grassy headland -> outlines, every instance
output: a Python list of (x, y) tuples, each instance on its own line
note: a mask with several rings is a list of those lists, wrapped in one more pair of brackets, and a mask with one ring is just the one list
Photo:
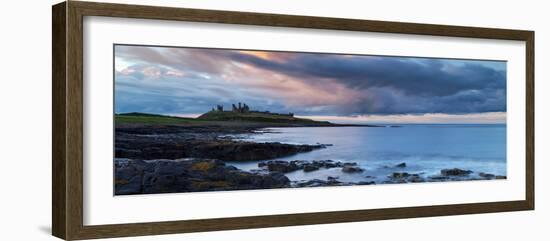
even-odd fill
[(135, 112), (129, 113), (115, 114), (115, 124), (136, 124), (159, 125), (184, 125), (199, 126), (203, 125), (208, 126), (239, 126), (262, 127), (323, 127), (338, 126), (366, 126), (377, 127), (372, 125), (337, 124), (326, 121), (317, 121), (310, 119), (302, 118), (298, 118), (291, 115), (254, 111), (243, 113), (228, 111), (211, 111), (194, 118), (170, 116), (155, 114), (141, 113)]
[(197, 118), (198, 120), (209, 121), (220, 121), (245, 122), (268, 123), (274, 123), (287, 124), (302, 125), (325, 126), (335, 125), (327, 121), (317, 121), (309, 119), (303, 118), (298, 118), (291, 115), (274, 113), (253, 111), (249, 112), (242, 113), (230, 111), (211, 111), (202, 115)]
[(133, 112), (131, 113), (115, 114), (115, 123), (126, 124), (183, 124), (200, 123), (204, 121), (195, 118), (188, 118), (171, 116), (143, 113)]

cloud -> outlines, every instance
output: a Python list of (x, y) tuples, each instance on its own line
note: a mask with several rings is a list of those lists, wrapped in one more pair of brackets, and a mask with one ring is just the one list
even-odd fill
[(344, 116), (374, 114), (390, 115), (395, 114), (417, 114), (434, 113), (455, 114), (497, 112), (506, 112), (506, 63), (501, 61), (459, 60), (424, 58), (369, 56), (258, 51), (246, 51), (215, 49), (130, 46), (116, 45), (115, 50), (115, 66), (123, 66), (116, 69), (115, 84), (117, 95), (117, 105), (124, 106), (116, 109), (121, 111), (129, 109), (136, 111), (151, 109), (165, 113), (200, 113), (217, 104), (229, 105), (239, 101), (249, 103), (253, 108), (281, 112), (292, 112), (307, 115), (339, 115)]
[[(365, 89), (375, 87), (390, 87), (400, 90), (409, 95), (441, 96), (453, 94), (463, 90), (489, 88), (504, 88), (506, 80), (505, 71), (499, 71), (480, 64), (473, 64), (466, 61), (393, 57), (356, 56), (350, 57), (344, 57), (337, 55), (329, 55), (298, 53), (296, 57), (284, 63), (271, 61), (252, 55), (246, 55), (234, 53), (230, 56), (235, 60), (251, 64), (257, 67), (272, 70), (301, 78), (314, 82), (318, 78), (328, 78), (344, 84), (351, 88)], [(453, 61), (464, 63), (460, 66), (445, 64)]]
[(486, 112), (484, 113), (460, 114), (461, 115), (445, 114), (440, 113), (432, 114), (433, 113), (423, 114), (383, 115), (343, 116), (306, 116), (309, 118), (322, 121), (329, 121), (335, 123), (358, 124), (379, 124), (383, 123), (387, 124), (412, 123), (428, 123), (449, 124), (453, 123), (486, 124), (506, 124), (506, 113), (502, 112)]

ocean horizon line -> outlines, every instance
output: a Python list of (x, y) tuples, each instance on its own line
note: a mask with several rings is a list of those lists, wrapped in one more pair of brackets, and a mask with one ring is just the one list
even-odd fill
[[(328, 115), (324, 116), (312, 115), (295, 115), (295, 117), (311, 119), (317, 121), (329, 121), (336, 124), (353, 124), (406, 125), (427, 125), (431, 124), (435, 125), (439, 124), (456, 125), (478, 125), (482, 124), (495, 125), (506, 125), (506, 112), (486, 112), (484, 113), (452, 114), (431, 113), (421, 114), (384, 115), (379, 114), (367, 116), (348, 116)], [(187, 118), (197, 118), (204, 113), (159, 113), (163, 115)], [(393, 119), (401, 119), (399, 120), (391, 120)]]

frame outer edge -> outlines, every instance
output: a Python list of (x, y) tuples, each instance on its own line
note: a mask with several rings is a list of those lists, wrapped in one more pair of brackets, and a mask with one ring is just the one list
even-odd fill
[(312, 16), (279, 14), (267, 13), (186, 8), (145, 5), (119, 4), (85, 1), (70, 1), (72, 5), (81, 9), (85, 15), (112, 17), (139, 18), (147, 19), (183, 21), (236, 24), (260, 26), (301, 28), (333, 30), (374, 32), (451, 37), (476, 38), (483, 38), (509, 40), (525, 40), (531, 31), (510, 29), (465, 26), (388, 21)]
[(535, 31), (529, 31), (526, 38), (526, 105), (526, 175), (526, 201), (531, 211), (535, 209)]
[(66, 208), (67, 201), (66, 160), (66, 33), (66, 1), (52, 6), (52, 235), (62, 239), (67, 239), (67, 218)]
[[(53, 133), (52, 138), (52, 232), (54, 236), (69, 240), (196, 232), (318, 224), (437, 216), (529, 210), (534, 208), (534, 32), (531, 31), (407, 23), (270, 14), (190, 9), (73, 1), (69, 0), (52, 7), (52, 71), (52, 101), (53, 105), (52, 124)], [(526, 42), (526, 66), (527, 103), (526, 120), (527, 124), (526, 183), (526, 200), (486, 203), (462, 204), (365, 210), (353, 210), (332, 212), (276, 215), (179, 221), (87, 226), (83, 226), (83, 59), (83, 16), (103, 16), (239, 24), (248, 24), (264, 26), (277, 26), (359, 31), (479, 38), (519, 40)]]
[(83, 110), (84, 108), (83, 95), (83, 16), (82, 9), (76, 1), (67, 0), (66, 3), (66, 32), (67, 30), (66, 49), (67, 53), (66, 70), (67, 75), (66, 82), (66, 164), (67, 171), (66, 173), (67, 217), (67, 240), (73, 240), (82, 239), (81, 234), (84, 228), (83, 221), (83, 151)]

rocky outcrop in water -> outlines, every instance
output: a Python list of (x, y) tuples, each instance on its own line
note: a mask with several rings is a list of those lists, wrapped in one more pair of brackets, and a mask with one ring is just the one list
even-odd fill
[(345, 162), (336, 162), (332, 160), (321, 160), (307, 161), (299, 160), (289, 161), (276, 160), (272, 161), (260, 162), (258, 165), (259, 168), (265, 169), (271, 172), (276, 171), (276, 172), (287, 173), (299, 170), (303, 170), (305, 172), (311, 172), (316, 171), (322, 168), (328, 169), (331, 168), (356, 168), (361, 169), (357, 165), (357, 163)]
[(364, 185), (373, 185), (376, 183), (373, 181), (349, 182), (341, 182), (336, 179), (328, 177), (326, 181), (325, 180), (317, 179), (298, 181), (293, 182), (292, 185), (294, 187), (314, 187), (333, 186), (343, 186)]
[[(217, 127), (186, 128), (170, 127), (149, 129), (146, 127), (138, 128), (117, 128), (116, 132), (115, 153), (115, 158), (122, 158), (146, 160), (165, 159), (198, 158), (223, 160), (224, 161), (247, 161), (271, 159), (293, 155), (299, 153), (307, 152), (327, 147), (323, 144), (309, 145), (294, 145), (275, 142), (267, 143), (260, 143), (240, 141), (236, 141), (223, 137), (222, 132), (227, 130)], [(250, 130), (244, 129), (234, 128), (233, 132), (242, 133)]]
[(405, 162), (398, 164), (394, 167), (399, 168), (406, 168), (407, 166)]
[(391, 174), (393, 175), (388, 176), (389, 180), (385, 182), (388, 183), (414, 183), (423, 182), (427, 181), (420, 175), (422, 174), (412, 174), (405, 172), (395, 172)]
[(442, 169), (439, 175), (429, 176), (427, 181), (433, 182), (450, 181), (460, 181), (483, 180), (491, 180), (506, 179), (506, 176), (496, 175), (488, 173), (480, 172), (475, 175), (475, 172), (470, 170), (465, 170), (457, 168), (450, 169)]
[(463, 170), (458, 168), (455, 168), (451, 169), (443, 169), (440, 171), (442, 176), (464, 176), (469, 175), (474, 172), (469, 170)]
[(146, 146), (134, 145), (130, 148), (117, 147), (115, 150), (115, 156), (119, 158), (140, 159), (144, 160), (165, 159), (198, 158), (216, 159), (227, 161), (247, 161), (271, 159), (312, 151), (316, 149), (324, 148), (324, 145), (295, 145), (279, 143), (264, 143), (242, 142), (219, 140), (221, 141), (190, 141), (183, 143), (150, 143)]
[(363, 169), (355, 165), (344, 165), (342, 169), (342, 172), (347, 173), (359, 173), (364, 171)]

